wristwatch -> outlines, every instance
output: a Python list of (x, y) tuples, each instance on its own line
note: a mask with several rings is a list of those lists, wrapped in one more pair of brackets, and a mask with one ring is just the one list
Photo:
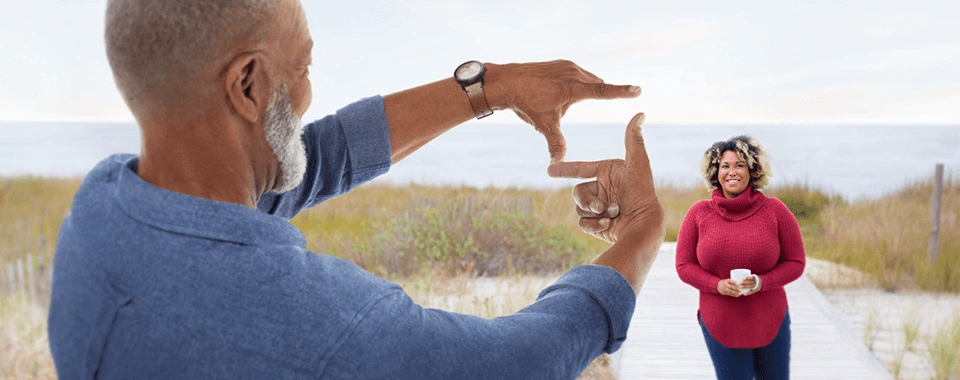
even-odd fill
[(458, 66), (454, 73), (454, 77), (461, 87), (466, 93), (470, 102), (477, 119), (491, 115), (493, 113), (487, 101), (483, 90), (485, 67), (480, 61), (469, 61)]

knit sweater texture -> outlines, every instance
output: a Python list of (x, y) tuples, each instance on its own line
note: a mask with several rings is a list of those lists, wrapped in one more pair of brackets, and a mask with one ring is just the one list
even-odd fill
[[(805, 267), (805, 255), (798, 221), (780, 200), (765, 195), (751, 186), (732, 200), (725, 198), (720, 189), (713, 191), (712, 199), (698, 201), (687, 212), (679, 231), (676, 258), (676, 269), (681, 280), (700, 290), (699, 314), (711, 335), (727, 348), (756, 348), (768, 345), (773, 341), (784, 318), (788, 304), (784, 286), (800, 277)], [(760, 291), (749, 296), (732, 297), (720, 294), (717, 290), (718, 281), (730, 278), (730, 270), (739, 268), (749, 269), (761, 279), (762, 287)]]

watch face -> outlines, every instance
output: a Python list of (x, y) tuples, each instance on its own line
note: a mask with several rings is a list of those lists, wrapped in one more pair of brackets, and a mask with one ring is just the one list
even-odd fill
[(469, 62), (459, 67), (456, 73), (456, 77), (461, 80), (468, 80), (475, 77), (481, 73), (482, 65), (477, 62)]

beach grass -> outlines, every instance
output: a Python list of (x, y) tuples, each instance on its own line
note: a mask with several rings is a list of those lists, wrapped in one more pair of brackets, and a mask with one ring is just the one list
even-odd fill
[(929, 345), (929, 353), (932, 360), (935, 373), (935, 379), (955, 379), (960, 378), (960, 316), (955, 316), (951, 323), (943, 327), (939, 333), (932, 337), (932, 341)]
[[(550, 278), (573, 266), (588, 263), (610, 245), (579, 231), (569, 189), (557, 190), (406, 185), (402, 186), (371, 183), (302, 213), (291, 222), (303, 231), (310, 251), (326, 253), (352, 261), (374, 273), (402, 284), (419, 302), (435, 307), (489, 317), (509, 314), (532, 301), (545, 284), (525, 282), (520, 278)], [(949, 177), (944, 188), (940, 235), (940, 254), (935, 262), (926, 258), (930, 231), (931, 181), (906, 184), (902, 189), (879, 198), (851, 201), (806, 184), (788, 184), (764, 189), (765, 194), (781, 199), (799, 219), (807, 254), (857, 269), (888, 290), (908, 289), (960, 293), (960, 182)], [(0, 226), (9, 235), (19, 222), (34, 220), (38, 226), (34, 235), (22, 235), (20, 242), (0, 241), (1, 261), (23, 258), (28, 250), (17, 248), (30, 245), (51, 256), (59, 226), (81, 181), (73, 178), (0, 177)], [(46, 340), (42, 302), (32, 304), (9, 294), (1, 302), (0, 378), (53, 377)], [(667, 240), (675, 240), (683, 217), (693, 203), (710, 195), (702, 186), (657, 185), (657, 191), (667, 219)], [(930, 354), (950, 377), (958, 348), (943, 339), (929, 342)], [(484, 279), (503, 282), (498, 291), (512, 296), (477, 295), (473, 281)], [(599, 358), (586, 374), (587, 378), (610, 378), (607, 358)], [(904, 325), (904, 351), (910, 350), (918, 336), (914, 325)], [(865, 333), (869, 345), (875, 334)], [(42, 243), (30, 243), (31, 236)]]
[(0, 379), (55, 379), (56, 375), (47, 339), (46, 328), (47, 310), (42, 305), (20, 295), (6, 295), (0, 292)]
[(939, 237), (939, 253), (935, 261), (928, 256), (931, 228), (932, 181), (922, 181), (909, 184), (900, 190), (879, 198), (831, 205), (820, 210), (818, 226), (803, 237), (808, 255), (856, 268), (870, 275), (882, 286), (890, 291), (903, 290), (917, 290), (955, 293), (960, 291), (960, 181), (948, 177), (944, 184)]
[[(400, 186), (371, 183), (301, 213), (292, 223), (303, 231), (310, 250), (349, 259), (382, 276), (416, 275), (420, 270), (475, 271), (479, 274), (499, 275), (503, 269), (538, 273), (560, 270), (587, 262), (607, 248), (608, 244), (580, 232), (569, 189), (556, 190), (407, 185)], [(860, 270), (891, 291), (902, 288), (944, 292), (960, 292), (960, 181), (948, 177), (944, 186), (938, 256), (935, 262), (928, 259), (932, 185), (929, 180), (909, 183), (901, 189), (880, 198), (850, 201), (807, 184), (789, 184), (764, 189), (766, 194), (781, 199), (798, 218), (808, 256), (827, 260)], [(39, 220), (46, 250), (51, 252), (60, 224), (81, 181), (74, 178), (0, 177), (0, 227), (12, 232), (11, 224), (26, 220)], [(658, 184), (657, 192), (666, 214), (666, 241), (675, 240), (684, 214), (693, 203), (710, 195), (702, 186)], [(11, 249), (6, 241), (8, 258), (18, 258), (24, 250)]]

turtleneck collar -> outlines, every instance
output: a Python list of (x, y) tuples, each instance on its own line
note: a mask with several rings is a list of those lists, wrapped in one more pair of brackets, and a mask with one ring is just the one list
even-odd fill
[(725, 198), (721, 189), (715, 189), (712, 194), (712, 199), (710, 203), (723, 219), (730, 221), (739, 221), (747, 218), (754, 214), (764, 205), (767, 198), (762, 192), (754, 190), (751, 184), (741, 193), (734, 198), (730, 199)]

